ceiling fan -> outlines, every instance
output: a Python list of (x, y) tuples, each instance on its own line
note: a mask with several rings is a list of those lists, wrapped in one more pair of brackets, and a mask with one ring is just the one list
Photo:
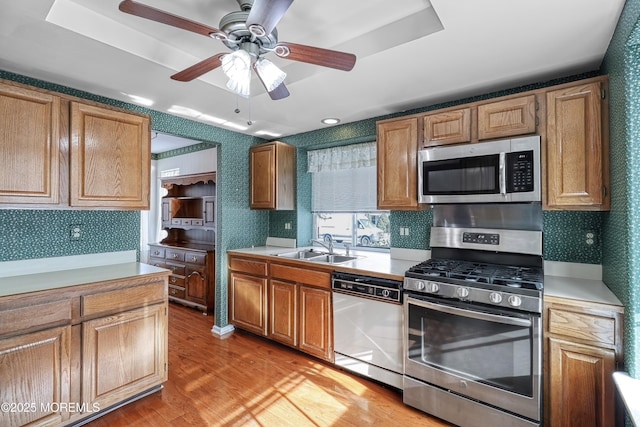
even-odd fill
[(284, 83), (285, 73), (263, 56), (271, 52), (279, 57), (345, 71), (349, 71), (355, 66), (356, 56), (348, 53), (293, 43), (279, 41), (276, 26), (294, 0), (237, 0), (242, 10), (232, 12), (222, 17), (218, 29), (130, 0), (123, 0), (118, 7), (120, 11), (213, 38), (219, 40), (230, 49), (232, 53), (219, 53), (175, 74), (170, 77), (178, 81), (190, 81), (221, 66), (229, 79), (227, 87), (237, 94), (248, 97), (252, 69), (259, 78), (272, 100), (285, 99), (290, 93)]

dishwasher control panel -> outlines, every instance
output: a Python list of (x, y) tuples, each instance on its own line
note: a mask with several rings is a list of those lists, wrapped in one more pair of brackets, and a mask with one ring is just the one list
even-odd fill
[(358, 296), (366, 297), (389, 302), (402, 303), (402, 281), (398, 281), (387, 279), (377, 278), (344, 273), (334, 273), (332, 280), (332, 289), (335, 291), (346, 293)]

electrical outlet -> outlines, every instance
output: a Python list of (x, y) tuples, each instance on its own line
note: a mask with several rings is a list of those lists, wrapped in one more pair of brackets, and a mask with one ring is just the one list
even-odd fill
[(287, 230), (291, 230), (292, 226), (292, 223), (291, 222), (287, 222), (284, 224), (284, 228)]
[(596, 232), (592, 230), (587, 230), (585, 233), (585, 242), (587, 245), (591, 245), (595, 244), (596, 240)]
[(400, 235), (403, 236), (409, 236), (409, 228), (407, 227), (400, 227)]
[(69, 237), (70, 241), (78, 241), (82, 240), (83, 236), (82, 224), (73, 224), (71, 225), (70, 226), (69, 233)]

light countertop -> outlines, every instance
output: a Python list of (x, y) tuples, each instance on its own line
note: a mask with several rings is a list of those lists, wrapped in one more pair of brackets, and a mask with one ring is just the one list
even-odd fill
[(4, 277), (0, 277), (0, 297), (5, 296), (73, 286), (98, 282), (136, 277), (150, 274), (165, 273), (170, 273), (165, 269), (141, 263), (133, 262), (72, 269), (32, 274), (26, 274)]
[[(288, 258), (279, 258), (277, 254), (310, 249), (311, 247), (287, 248), (276, 246), (262, 246), (258, 247), (229, 250), (227, 252), (239, 255), (264, 257), (269, 255), (273, 260), (292, 261), (306, 265), (327, 266), (336, 271), (348, 271), (366, 275), (371, 275), (390, 278), (398, 280), (402, 280), (406, 271), (411, 267), (419, 263), (421, 261), (391, 258), (388, 253), (365, 251), (351, 250), (351, 255), (358, 255), (359, 259), (339, 264), (323, 264), (302, 260), (292, 260)], [(615, 305), (622, 306), (621, 302), (601, 280), (545, 275), (544, 280), (544, 295)], [(325, 248), (313, 247), (316, 250), (326, 252)], [(345, 250), (339, 250), (336, 252), (343, 254)]]

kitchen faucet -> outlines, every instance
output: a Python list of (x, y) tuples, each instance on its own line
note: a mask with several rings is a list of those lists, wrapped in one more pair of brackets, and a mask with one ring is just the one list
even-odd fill
[(311, 239), (311, 243), (315, 243), (314, 242), (319, 244), (329, 251), (329, 254), (333, 255), (334, 253), (333, 239), (330, 239), (328, 245), (323, 241), (321, 240), (315, 239)]

